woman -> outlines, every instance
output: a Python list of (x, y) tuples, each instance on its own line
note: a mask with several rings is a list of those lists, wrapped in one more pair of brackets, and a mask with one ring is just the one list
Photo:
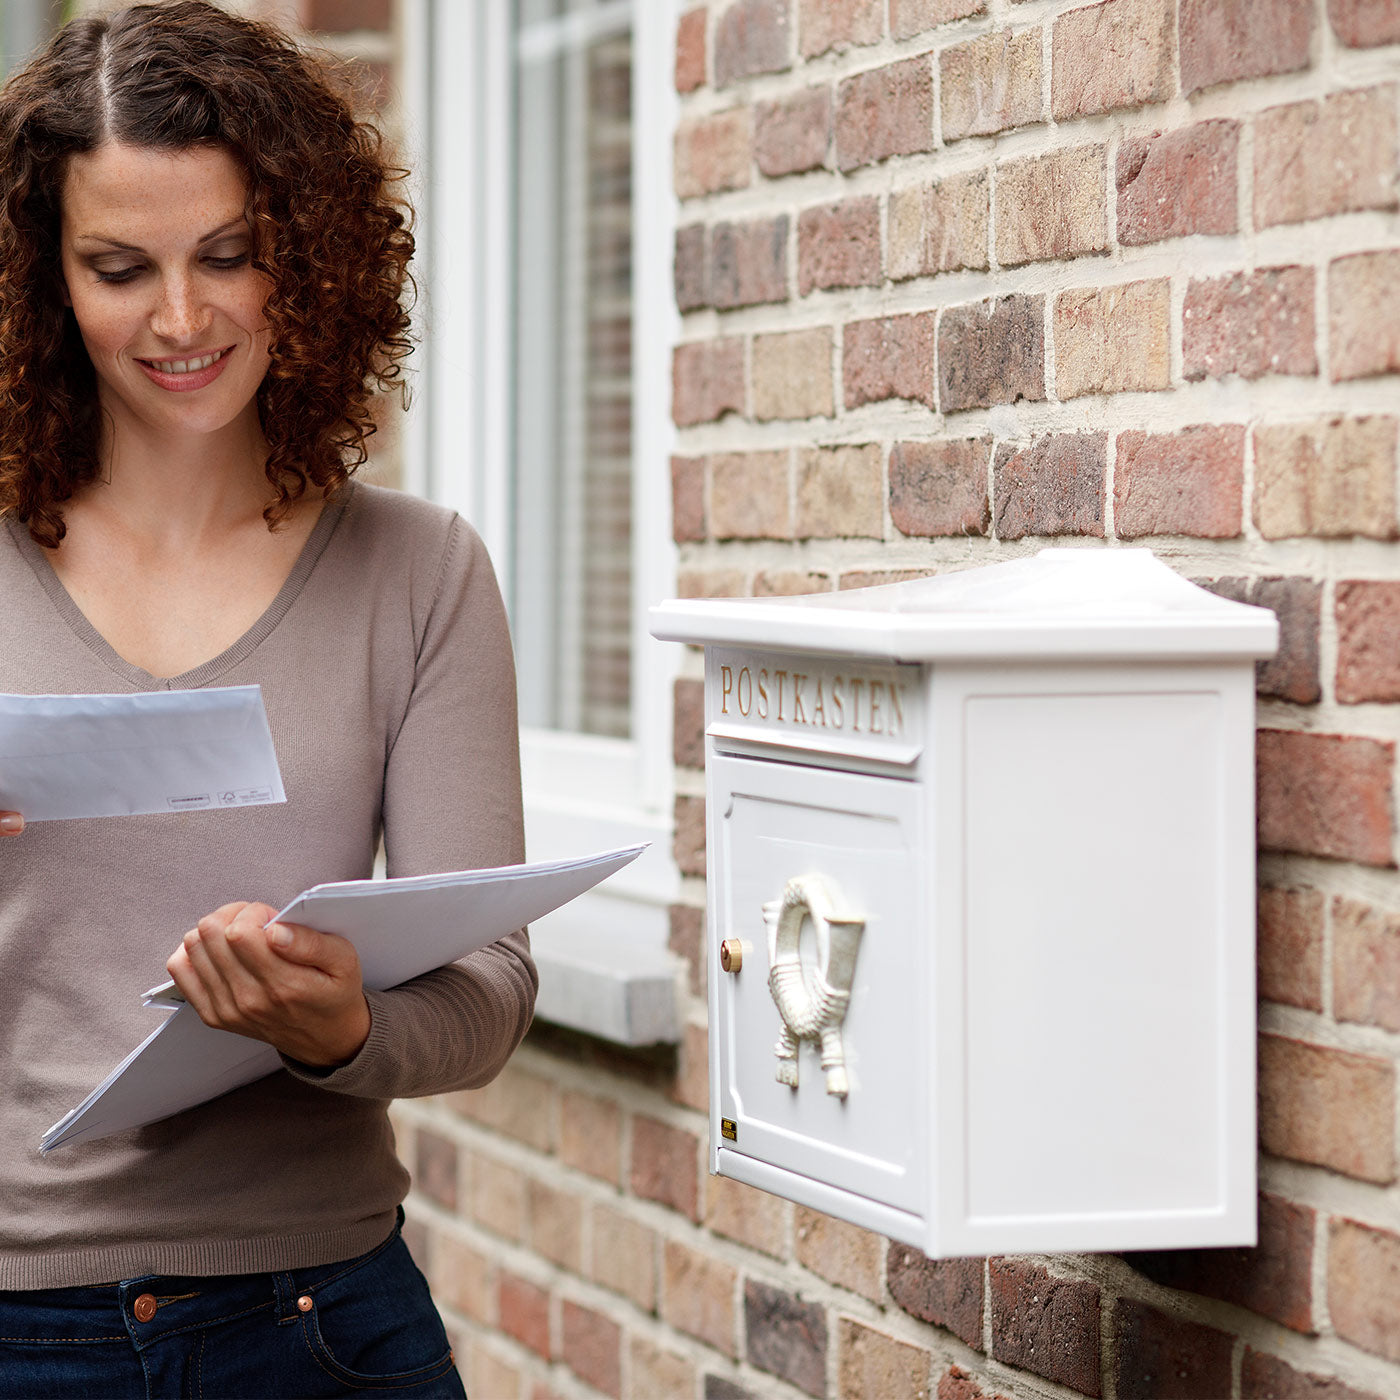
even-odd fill
[[(279, 34), (191, 0), (72, 22), (0, 93), (0, 617), (0, 692), (77, 693), (260, 683), (289, 797), (286, 805), (34, 825), (4, 843), (0, 935), (0, 1128), (0, 1393), (34, 1395), (462, 1394), (441, 1325), (396, 1232), (407, 1176), (394, 1157), (388, 1100), (483, 1084), (496, 1074), (527, 1028), (536, 984), (524, 932), (391, 992), (364, 992), (352, 947), (315, 929), (264, 925), (291, 896), (313, 883), (368, 876), (381, 833), (391, 876), (512, 863), (523, 858), (512, 660), (500, 598), (480, 541), (451, 512), (349, 481), (371, 431), (371, 394), (394, 385), (409, 344), (402, 300), (412, 243), (373, 129), (356, 121), (322, 68)], [(286, 1070), (166, 1121), (40, 1158), (38, 1138), (154, 1026), (139, 996), (168, 970), (207, 1024), (271, 1042)]]

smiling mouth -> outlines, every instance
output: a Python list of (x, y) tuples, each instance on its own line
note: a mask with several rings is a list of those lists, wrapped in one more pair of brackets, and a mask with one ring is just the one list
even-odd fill
[(164, 374), (177, 375), (197, 372), (208, 368), (226, 356), (233, 347), (225, 347), (224, 349), (199, 357), (188, 359), (169, 360), (141, 359), (142, 363)]

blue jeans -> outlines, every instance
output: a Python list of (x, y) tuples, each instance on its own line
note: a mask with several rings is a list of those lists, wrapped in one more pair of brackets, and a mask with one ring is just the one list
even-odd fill
[(199, 1397), (267, 1397), (271, 1400), (337, 1396), (466, 1399), (447, 1338), (423, 1280), (397, 1230), (368, 1254), (341, 1263), (276, 1273), (212, 1277), (145, 1276), (99, 1286), (0, 1293), (0, 1396), (111, 1398), (115, 1400), (195, 1400)]

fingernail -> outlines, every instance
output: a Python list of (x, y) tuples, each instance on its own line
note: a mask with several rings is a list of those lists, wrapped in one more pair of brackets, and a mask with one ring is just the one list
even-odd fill
[(0, 831), (12, 834), (21, 833), (24, 828), (24, 821), (21, 815), (15, 814), (7, 814), (0, 817)]
[(272, 927), (271, 940), (274, 946), (283, 947), (291, 946), (293, 939), (293, 935), (290, 929), (279, 924)]

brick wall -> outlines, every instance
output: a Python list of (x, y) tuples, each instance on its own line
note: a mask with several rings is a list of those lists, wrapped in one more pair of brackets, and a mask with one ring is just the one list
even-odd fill
[(883, 581), (1004, 559), (1056, 542), (1147, 545), (1185, 575), (1279, 613), (1283, 647), (1259, 672), (1260, 1246), (1256, 1249), (927, 1262), (917, 1251), (705, 1173), (704, 855), (698, 660), (676, 686), (677, 858), (686, 878), (671, 937), (686, 967), (687, 1032), (677, 1055), (623, 1055), (540, 1028), (493, 1087), (400, 1108), (401, 1147), (417, 1178), (410, 1235), (454, 1329), (474, 1400), (864, 1397), (1302, 1397), (1349, 1400), (1400, 1395), (1400, 1188), (1397, 1184), (1396, 1072), (1400, 1051), (1400, 894), (1394, 822), (1395, 744), (1400, 735), (1400, 551), (1396, 491), (1400, 379), (1400, 217), (1397, 213), (1400, 0), (710, 0), (683, 13), (678, 36), (676, 295), (685, 319), (674, 361), (674, 521), (684, 594), (787, 594)]

